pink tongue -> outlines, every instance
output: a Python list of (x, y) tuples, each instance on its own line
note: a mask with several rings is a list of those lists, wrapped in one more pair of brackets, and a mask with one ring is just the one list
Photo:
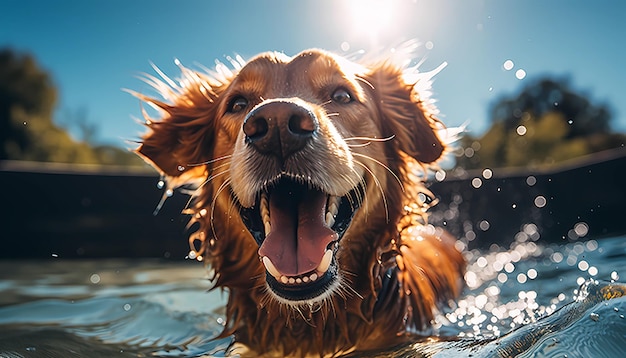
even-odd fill
[(325, 225), (325, 213), (326, 195), (316, 190), (306, 190), (302, 193), (294, 193), (276, 188), (270, 197), (270, 205), (271, 231), (259, 248), (258, 252), (261, 257), (266, 256), (270, 259), (278, 271), (287, 276), (297, 276), (311, 271), (318, 267), (328, 245), (337, 239), (337, 234)]

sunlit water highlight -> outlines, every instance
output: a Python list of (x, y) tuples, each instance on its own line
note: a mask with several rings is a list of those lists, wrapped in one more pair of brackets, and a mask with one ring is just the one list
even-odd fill
[[(231, 337), (215, 339), (224, 323), (223, 307), (226, 301), (226, 293), (211, 290), (202, 264), (190, 260), (181, 262), (145, 260), (66, 261), (52, 258), (48, 261), (0, 261), (0, 357), (107, 357), (168, 356), (173, 357), (226, 356)], [(509, 250), (492, 245), (489, 251), (472, 250), (467, 255), (470, 262), (466, 276), (468, 287), (454, 308), (438, 317), (436, 325), (441, 335), (462, 337), (466, 339), (488, 339), (501, 336), (512, 329), (535, 323), (541, 317), (553, 313), (578, 297), (579, 286), (589, 279), (620, 281), (620, 275), (626, 272), (626, 236), (605, 239), (581, 241), (557, 246), (546, 246), (531, 240), (514, 243)], [(622, 297), (583, 307), (584, 311), (574, 322), (534, 343), (524, 357), (614, 357), (626, 354), (626, 299)], [(437, 356), (456, 356), (454, 352)]]

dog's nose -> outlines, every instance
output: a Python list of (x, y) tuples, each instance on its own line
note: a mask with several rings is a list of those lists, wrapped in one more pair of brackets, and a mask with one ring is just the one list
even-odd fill
[(318, 129), (319, 123), (313, 112), (301, 105), (290, 101), (273, 101), (258, 106), (247, 115), (244, 121), (243, 130), (247, 142), (256, 148), (260, 153), (273, 154), (283, 159), (302, 149)]

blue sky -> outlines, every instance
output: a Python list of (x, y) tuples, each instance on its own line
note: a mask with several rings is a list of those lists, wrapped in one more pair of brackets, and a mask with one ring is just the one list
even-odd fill
[[(589, 96), (592, 102), (609, 104), (614, 116), (613, 129), (626, 133), (626, 49), (624, 37), (626, 33), (626, 1), (528, 0), (448, 0), (344, 1), (322, 0), (300, 1), (277, 0), (267, 1), (158, 1), (154, 0), (62, 1), (3, 0), (0, 4), (0, 47), (8, 46), (18, 51), (32, 53), (43, 68), (49, 71), (59, 90), (59, 103), (55, 118), (60, 123), (68, 111), (87, 110), (88, 120), (98, 126), (97, 141), (127, 147), (125, 140), (136, 139), (143, 130), (132, 118), (141, 116), (139, 101), (121, 90), (127, 88), (150, 94), (149, 88), (136, 78), (143, 72), (154, 73), (150, 64), (154, 63), (172, 77), (179, 76), (173, 60), (177, 58), (187, 67), (214, 66), (215, 60), (236, 54), (248, 58), (262, 51), (277, 50), (291, 55), (309, 47), (320, 47), (340, 53), (353, 53), (359, 50), (371, 51), (381, 46), (390, 46), (405, 40), (416, 39), (425, 44), (417, 54), (425, 59), (422, 70), (432, 70), (445, 61), (449, 65), (435, 77), (434, 91), (444, 122), (449, 126), (457, 126), (467, 122), (471, 134), (481, 134), (487, 129), (490, 104), (503, 96), (515, 94), (526, 82), (542, 76), (569, 78), (574, 88)], [(514, 67), (507, 71), (502, 65), (509, 59)], [(521, 80), (516, 75), (520, 69), (526, 73)]]

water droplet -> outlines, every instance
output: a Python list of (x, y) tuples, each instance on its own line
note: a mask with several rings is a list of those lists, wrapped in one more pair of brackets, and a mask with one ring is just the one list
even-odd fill
[(479, 228), (483, 231), (487, 231), (489, 229), (490, 225), (490, 224), (487, 220), (483, 220), (478, 224)]
[(591, 320), (595, 321), (596, 322), (600, 321), (599, 320), (599, 315), (596, 313), (591, 313), (590, 316)]
[(573, 124), (573, 120), (571, 118), (569, 121), (568, 119), (568, 124), (571, 125)]
[(185, 166), (179, 165), (177, 166), (177, 170), (181, 172), (185, 170), (187, 168), (183, 167)]
[(521, 80), (525, 78), (526, 76), (526, 71), (522, 69), (520, 69), (516, 71), (515, 75), (517, 79)]
[(425, 44), (425, 48), (429, 50), (432, 50), (434, 47), (434, 43), (431, 41), (427, 41)]
[(166, 195), (167, 197), (171, 197), (173, 194), (173, 190), (171, 189), (167, 189), (166, 191)]
[(504, 272), (500, 272), (498, 275), (498, 282), (503, 283), (504, 283), (510, 278)]
[(587, 224), (583, 222), (581, 222), (574, 225), (574, 231), (578, 237), (583, 237), (587, 235), (589, 228)]
[(540, 195), (534, 199), (534, 203), (536, 207), (541, 208), (542, 208), (546, 205), (547, 201), (545, 197)]
[(474, 178), (471, 183), (474, 188), (480, 188), (482, 185), (482, 180), (479, 178)]
[(617, 272), (615, 271), (614, 271), (610, 273), (611, 280), (615, 281), (619, 280), (619, 276)]
[(159, 180), (157, 183), (157, 188), (159, 189), (163, 189), (165, 185), (165, 182), (163, 180)]
[(350, 45), (349, 43), (344, 41), (344, 42), (341, 43), (340, 47), (342, 51), (346, 52), (350, 50)]
[(507, 71), (509, 71), (513, 69), (514, 67), (514, 62), (512, 60), (508, 59), (503, 64), (503, 68)]
[(517, 127), (516, 131), (518, 135), (522, 136), (526, 134), (527, 132), (527, 128), (525, 126), (521, 125)]
[(492, 178), (493, 174), (492, 170), (488, 168), (487, 168), (483, 170), (482, 174), (485, 179), (489, 179)]
[(90, 277), (90, 281), (94, 284), (98, 284), (101, 280), (100, 276), (97, 274), (92, 274)]
[(535, 177), (531, 175), (532, 176), (527, 177), (526, 181), (527, 185), (532, 186), (534, 186), (536, 183), (537, 182), (536, 177)]
[(130, 311), (132, 307), (130, 304), (127, 303), (123, 305), (124, 312), (125, 311)]

